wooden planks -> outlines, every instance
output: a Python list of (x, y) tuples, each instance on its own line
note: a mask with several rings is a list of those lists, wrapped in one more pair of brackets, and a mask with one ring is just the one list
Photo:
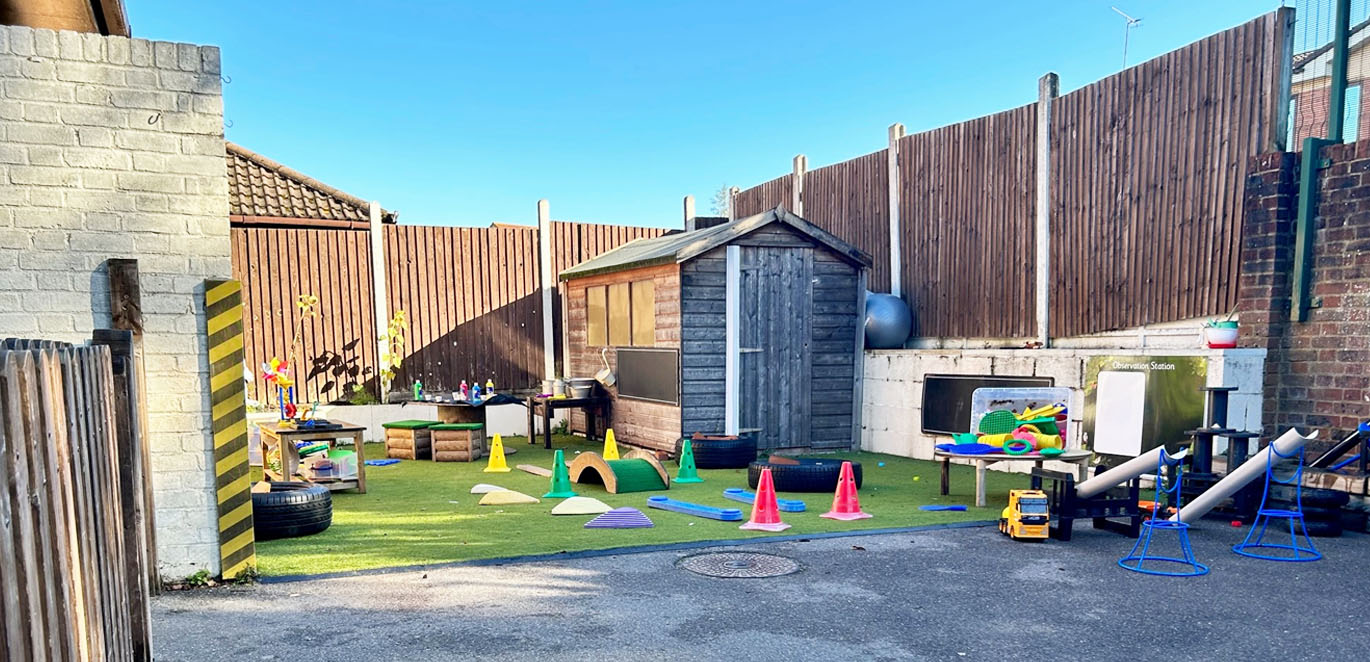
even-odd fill
[(151, 660), (151, 652), (146, 611), (148, 596), (146, 556), (137, 550), (141, 536), (126, 541), (124, 519), (133, 508), (122, 498), (121, 469), (140, 449), (120, 446), (118, 420), (134, 417), (131, 412), (115, 413), (129, 401), (117, 397), (110, 348), (20, 343), (29, 349), (0, 350), (0, 521), (0, 611), (0, 650), (6, 660)]
[(1279, 85), (1274, 73), (1282, 67), (1285, 18), (1277, 11), (1136, 66), (1058, 98), (1053, 111), (1051, 140), (1055, 154), (1052, 165), (1052, 297), (1051, 336), (1072, 336), (1229, 312), (1236, 304), (1245, 163), (1278, 135)]
[(889, 255), (888, 148), (867, 155), (807, 172), (804, 177), (803, 196), (804, 218), (860, 249), (874, 258), (869, 285), (877, 291), (888, 292), (890, 285)]
[(792, 207), (793, 174), (786, 174), (764, 183), (738, 193), (734, 200), (734, 217), (740, 219), (770, 210), (778, 206)]

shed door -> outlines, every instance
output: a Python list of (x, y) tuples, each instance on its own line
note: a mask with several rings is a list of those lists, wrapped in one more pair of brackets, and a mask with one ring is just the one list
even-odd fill
[(810, 355), (813, 279), (813, 248), (741, 246), (739, 252), (740, 264), (738, 314), (739, 377), (740, 381), (738, 410), (740, 431), (757, 431), (758, 447), (767, 449), (810, 446), (809, 427), (811, 364)]

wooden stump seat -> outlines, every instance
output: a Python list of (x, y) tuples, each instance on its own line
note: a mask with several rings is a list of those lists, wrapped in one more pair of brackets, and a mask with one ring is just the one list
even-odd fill
[(432, 447), (431, 426), (436, 425), (438, 421), (412, 420), (403, 420), (383, 424), (386, 434), (386, 453), (388, 458), (394, 458), (415, 460), (429, 458), (432, 454)]
[(477, 423), (442, 423), (430, 427), (432, 444), (432, 460), (439, 462), (453, 461), (472, 462), (481, 458), (486, 448), (486, 441), (483, 424)]

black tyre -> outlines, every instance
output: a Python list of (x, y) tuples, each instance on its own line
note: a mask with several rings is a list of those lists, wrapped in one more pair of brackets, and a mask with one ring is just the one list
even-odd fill
[(332, 523), (331, 493), (324, 487), (302, 482), (272, 482), (270, 493), (252, 493), (254, 523), (257, 541), (305, 536), (325, 531)]
[(1342, 522), (1339, 518), (1332, 520), (1325, 521), (1313, 520), (1305, 520), (1304, 525), (1309, 536), (1314, 537), (1340, 537), (1344, 532)]
[(730, 469), (746, 467), (757, 458), (757, 448), (755, 436), (746, 435), (731, 439), (691, 439), (691, 445), (697, 469)]
[[(1310, 505), (1304, 503), (1301, 510), (1305, 520), (1327, 521), (1341, 519), (1341, 509)], [(1294, 510), (1296, 505), (1292, 502), (1271, 500), (1268, 504), (1269, 508), (1288, 510)]]
[[(1325, 508), (1339, 508), (1348, 504), (1350, 495), (1342, 491), (1314, 488), (1302, 488), (1301, 493), (1302, 505)], [(1291, 487), (1281, 487), (1272, 491), (1272, 497), (1283, 501), (1292, 501), (1295, 497), (1295, 489)]]
[(1367, 532), (1367, 513), (1356, 510), (1343, 510), (1341, 513), (1341, 519), (1344, 531), (1363, 532)]
[[(773, 463), (758, 460), (749, 464), (749, 486), (755, 490), (759, 482), (762, 469), (770, 468), (775, 489), (779, 492), (833, 492), (836, 488), (841, 466), (843, 461), (838, 459), (822, 458), (797, 458), (799, 464), (789, 464)], [(852, 462), (854, 482), (859, 489), (862, 484), (862, 470), (860, 462)]]

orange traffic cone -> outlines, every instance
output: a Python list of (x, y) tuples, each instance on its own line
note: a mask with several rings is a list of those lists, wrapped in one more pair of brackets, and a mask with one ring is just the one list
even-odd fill
[(762, 469), (752, 510), (750, 520), (738, 528), (745, 530), (755, 530), (773, 532), (778, 532), (790, 528), (790, 525), (781, 521), (770, 467)]
[(841, 467), (837, 486), (831, 510), (819, 517), (837, 520), (848, 521), (873, 517), (872, 515), (862, 512), (854, 480), (852, 466), (849, 461), (844, 461)]

